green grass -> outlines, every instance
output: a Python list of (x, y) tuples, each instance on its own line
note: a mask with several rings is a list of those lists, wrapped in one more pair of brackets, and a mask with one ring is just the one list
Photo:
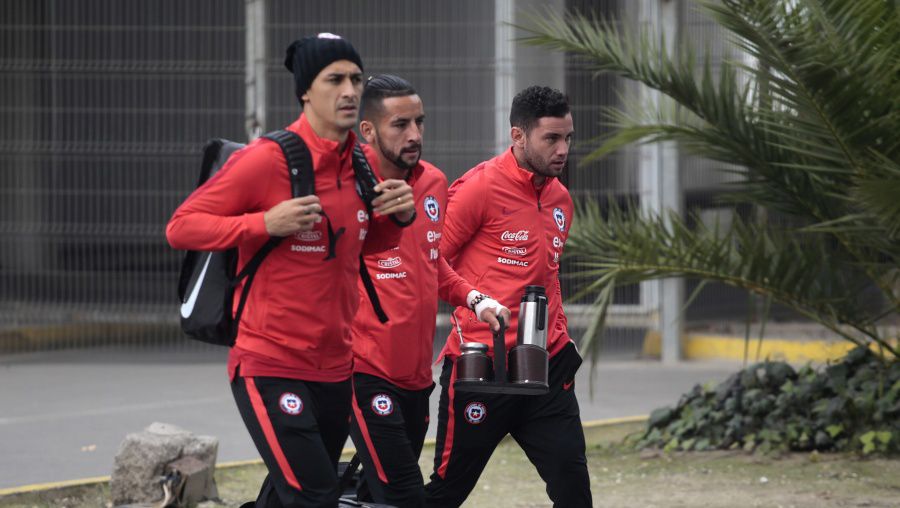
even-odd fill
[[(825, 508), (850, 506), (885, 507), (900, 507), (900, 460), (881, 458), (870, 459), (844, 454), (791, 454), (779, 456), (749, 455), (743, 452), (664, 453), (653, 451), (636, 451), (622, 443), (625, 436), (643, 429), (642, 423), (586, 428), (589, 467), (595, 506), (600, 507), (806, 507)], [(466, 502), (465, 507), (506, 508), (551, 507), (544, 489), (544, 484), (516, 444), (508, 439), (497, 449), (474, 491)], [(106, 506), (108, 502), (108, 485), (100, 484), (9, 496), (0, 499), (0, 508), (58, 507), (81, 508)], [(206, 506), (238, 506), (243, 502), (254, 498), (266, 471), (261, 465), (218, 469), (216, 477), (223, 505), (205, 503)], [(420, 462), (426, 478), (430, 471), (433, 449), (427, 447)]]

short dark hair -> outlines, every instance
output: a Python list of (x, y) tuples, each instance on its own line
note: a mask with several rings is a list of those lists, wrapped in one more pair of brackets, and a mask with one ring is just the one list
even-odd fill
[(518, 127), (527, 133), (535, 126), (540, 118), (547, 117), (564, 118), (570, 111), (567, 96), (558, 90), (544, 86), (530, 86), (517, 94), (513, 99), (510, 114), (510, 123), (512, 127)]
[(383, 101), (385, 98), (409, 96), (417, 93), (411, 84), (406, 80), (395, 75), (385, 74), (369, 77), (366, 83), (362, 94), (361, 103), (361, 119), (372, 121), (383, 112)]

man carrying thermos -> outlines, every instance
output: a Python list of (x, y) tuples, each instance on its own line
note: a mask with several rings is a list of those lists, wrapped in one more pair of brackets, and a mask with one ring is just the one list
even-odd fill
[(520, 92), (513, 100), (510, 116), (512, 146), (502, 154), (471, 169), (450, 187), (441, 251), (458, 274), (513, 311), (505, 339), (507, 352), (517, 346), (519, 302), (527, 286), (543, 286), (547, 292), (546, 349), (549, 354), (548, 393), (541, 395), (512, 395), (457, 391), (453, 387), (457, 377), (456, 365), (462, 343), (480, 342), (492, 348), (492, 334), (488, 326), (479, 322), (471, 310), (459, 306), (453, 314), (457, 327), (451, 331), (442, 353), (443, 364), (434, 470), (426, 489), (426, 504), (430, 507), (460, 506), (471, 491), (496, 446), (509, 433), (515, 438), (546, 482), (549, 497), (557, 507), (592, 507), (582, 424), (573, 384), (581, 358), (567, 331), (567, 318), (563, 313), (558, 275), (560, 258), (568, 235), (574, 205), (567, 189), (557, 178), (564, 171), (574, 130), (567, 99), (560, 91), (535, 85)]

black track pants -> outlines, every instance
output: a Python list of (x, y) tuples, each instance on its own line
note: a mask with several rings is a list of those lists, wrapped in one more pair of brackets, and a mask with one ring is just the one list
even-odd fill
[(452, 385), (456, 377), (455, 363), (446, 358), (442, 370), (434, 469), (426, 489), (426, 505), (430, 508), (459, 507), (472, 490), (495, 448), (506, 435), (510, 434), (522, 448), (546, 484), (546, 490), (555, 507), (576, 508), (593, 506), (585, 454), (585, 442), (578, 404), (574, 391), (574, 375), (582, 360), (571, 343), (550, 361), (549, 393), (544, 395), (507, 395), (455, 392)]
[(243, 420), (269, 472), (256, 501), (256, 508), (337, 507), (338, 501), (337, 464), (348, 433), (351, 386), (350, 380), (336, 383), (320, 383), (273, 377), (241, 377), (238, 373), (231, 385), (236, 403)]
[(424, 507), (424, 482), (418, 462), (429, 421), (429, 398), (434, 386), (421, 390), (405, 390), (381, 378), (365, 374), (353, 374), (353, 398), (350, 434), (362, 462), (366, 485), (373, 501), (393, 505), (401, 508)]

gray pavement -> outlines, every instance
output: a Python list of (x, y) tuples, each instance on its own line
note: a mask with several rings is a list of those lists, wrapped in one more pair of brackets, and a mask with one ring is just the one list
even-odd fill
[[(155, 421), (174, 424), (198, 434), (214, 435), (220, 440), (218, 462), (259, 458), (236, 410), (228, 387), (224, 351), (193, 351), (154, 349), (129, 350), (94, 349), (79, 351), (64, 351), (0, 357), (0, 489), (109, 475), (118, 446), (127, 433), (139, 431)], [(737, 362), (686, 362), (668, 367), (658, 362), (617, 357), (598, 362), (591, 395), (590, 365), (584, 364), (575, 382), (584, 421), (649, 414), (656, 407), (675, 404), (681, 394), (697, 383), (722, 380), (741, 367)], [(432, 395), (433, 416), (439, 391)], [(428, 434), (434, 436), (434, 424)]]

